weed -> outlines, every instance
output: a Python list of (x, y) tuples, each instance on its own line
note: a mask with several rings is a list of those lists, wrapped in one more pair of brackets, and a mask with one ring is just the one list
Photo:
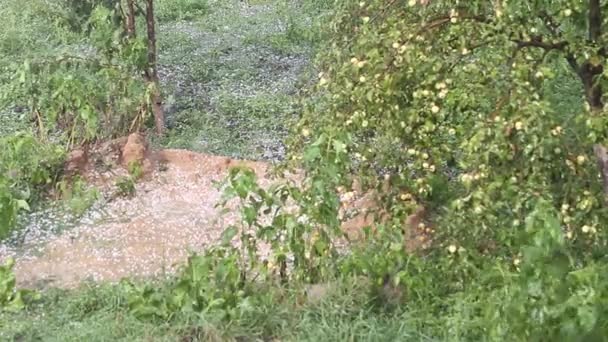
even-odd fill
[(131, 178), (135, 180), (139, 180), (143, 175), (143, 167), (141, 163), (137, 161), (132, 161), (128, 166), (128, 171)]
[(133, 177), (129, 176), (123, 176), (118, 179), (115, 184), (117, 188), (117, 195), (123, 197), (133, 197), (136, 191), (135, 183), (135, 179)]
[(0, 312), (4, 310), (15, 311), (22, 310), (28, 301), (39, 298), (37, 293), (26, 290), (20, 290), (16, 289), (16, 281), (15, 276), (12, 271), (14, 264), (14, 260), (9, 258), (4, 265), (0, 265)]
[(75, 216), (80, 216), (83, 214), (99, 199), (100, 195), (99, 191), (95, 188), (90, 186), (80, 177), (77, 176), (71, 179), (59, 181), (56, 185), (56, 187), (59, 192), (60, 197)]

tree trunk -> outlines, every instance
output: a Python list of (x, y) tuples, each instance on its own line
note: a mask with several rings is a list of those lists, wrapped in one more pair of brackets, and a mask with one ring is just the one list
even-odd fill
[(605, 203), (608, 203), (608, 150), (603, 146), (597, 143), (594, 147), (594, 152), (597, 159), (597, 163), (603, 183), (604, 199)]
[(126, 34), (128, 39), (132, 39), (136, 37), (136, 33), (135, 18), (136, 17), (134, 0), (127, 0), (127, 4), (126, 25)]
[[(583, 84), (587, 102), (589, 104), (591, 111), (591, 115), (603, 115), (603, 91), (601, 85), (598, 83), (596, 78), (603, 73), (603, 69), (602, 65), (594, 66), (587, 62), (580, 67), (579, 74)], [(602, 179), (604, 196), (604, 202), (608, 207), (608, 150), (602, 144), (596, 144), (594, 147), (594, 152), (596, 159), (598, 168)]]
[(602, 98), (603, 92), (602, 88), (597, 79), (603, 72), (603, 66), (599, 65), (595, 66), (588, 62), (586, 62), (579, 68), (578, 73), (583, 85), (585, 91), (586, 99), (591, 108), (594, 113), (601, 112), (603, 109), (603, 100)]
[[(603, 90), (597, 79), (604, 73), (604, 68), (602, 64), (596, 65), (587, 60), (576, 70), (582, 81), (587, 101), (591, 109), (591, 115), (603, 115), (604, 108), (603, 99)], [(599, 0), (589, 0), (588, 25), (589, 25), (588, 34), (588, 39), (592, 42), (599, 43), (602, 33), (602, 8)], [(597, 163), (598, 168), (602, 179), (605, 205), (608, 205), (608, 149), (601, 144), (596, 144), (593, 148)], [(570, 57), (569, 63), (576, 67), (576, 63), (573, 57)], [(602, 54), (603, 48), (597, 53)]]
[(146, 0), (146, 13), (147, 35), (147, 66), (145, 76), (148, 83), (152, 86), (151, 103), (157, 134), (161, 136), (164, 132), (165, 119), (164, 121), (164, 112), (162, 106), (162, 96), (160, 92), (159, 82), (157, 68), (157, 55), (154, 10), (154, 0)]

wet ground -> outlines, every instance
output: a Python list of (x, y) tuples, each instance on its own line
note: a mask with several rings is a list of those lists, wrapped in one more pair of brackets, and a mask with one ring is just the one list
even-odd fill
[(137, 184), (135, 196), (128, 198), (120, 198), (104, 203), (103, 210), (92, 209), (86, 216), (71, 227), (56, 234), (50, 233), (40, 235), (40, 227), (29, 226), (20, 233), (25, 238), (19, 243), (0, 245), (0, 259), (11, 257), (16, 258), (15, 273), (20, 285), (37, 287), (48, 286), (73, 287), (84, 281), (117, 281), (125, 277), (140, 277), (159, 276), (172, 273), (177, 265), (185, 261), (190, 252), (199, 251), (216, 242), (225, 227), (238, 221), (238, 216), (233, 205), (227, 214), (220, 214), (221, 208), (215, 208), (222, 194), (215, 183), (224, 180), (229, 168), (238, 165), (243, 165), (253, 168), (260, 177), (260, 184), (268, 184), (265, 173), (270, 164), (258, 162), (243, 162), (217, 156), (204, 155), (182, 150), (165, 150), (155, 154), (164, 161), (162, 171), (156, 171)]

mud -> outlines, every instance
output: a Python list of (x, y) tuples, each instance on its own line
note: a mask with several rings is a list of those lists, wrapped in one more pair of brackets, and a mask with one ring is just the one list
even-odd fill
[[(137, 184), (136, 195), (131, 198), (117, 198), (105, 205), (103, 211), (95, 220), (83, 223), (56, 235), (47, 236), (42, 248), (28, 248), (27, 244), (18, 249), (0, 248), (0, 260), (10, 257), (16, 258), (15, 271), (20, 286), (46, 286), (73, 287), (84, 281), (117, 281), (125, 277), (141, 277), (160, 276), (174, 272), (176, 267), (186, 259), (190, 252), (201, 251), (218, 239), (224, 227), (235, 222), (238, 218), (234, 210), (220, 216), (220, 209), (215, 207), (222, 195), (214, 182), (223, 180), (231, 166), (243, 165), (253, 168), (259, 176), (261, 185), (271, 182), (266, 176), (269, 165), (265, 163), (240, 161), (217, 156), (204, 155), (182, 150), (166, 150), (152, 153), (150, 158), (163, 167), (162, 171), (156, 170)], [(97, 178), (98, 185), (110, 184), (109, 180)]]

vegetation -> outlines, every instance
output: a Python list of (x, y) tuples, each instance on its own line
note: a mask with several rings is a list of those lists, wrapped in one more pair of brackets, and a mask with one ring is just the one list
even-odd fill
[[(4, 81), (0, 89), (0, 106), (3, 110), (2, 118), (9, 122), (23, 120), (25, 128), (12, 124), (27, 133), (6, 132), (13, 135), (1, 141), (0, 160), (6, 161), (0, 168), (0, 183), (2, 187), (0, 207), (0, 235), (5, 236), (13, 227), (19, 210), (29, 208), (31, 190), (60, 181), (62, 156), (68, 148), (97, 140), (119, 136), (144, 127), (153, 112), (157, 131), (161, 132), (164, 124), (157, 123), (163, 115), (157, 104), (160, 97), (155, 61), (154, 30), (147, 26), (145, 39), (141, 39), (136, 26), (144, 26), (149, 20), (139, 4), (135, 4), (139, 11), (124, 11), (117, 1), (65, 1), (61, 4), (39, 0), (33, 0), (25, 10), (20, 12), (18, 1), (9, 1), (0, 6), (2, 16), (14, 16), (24, 22), (33, 21), (33, 25), (17, 25), (16, 21), (6, 25), (16, 25), (6, 30), (0, 57), (4, 67), (0, 76)], [(149, 3), (145, 11), (153, 11)], [(61, 44), (62, 48), (54, 48), (53, 44)], [(49, 15), (42, 15), (47, 10)]]
[(55, 180), (54, 178), (63, 161), (63, 150), (56, 146), (46, 146), (39, 143), (32, 135), (24, 134), (19, 134), (0, 138), (0, 145), (2, 149), (0, 153), (0, 237), (6, 237), (14, 223), (19, 210), (23, 209), (28, 210), (29, 206), (28, 202), (39, 196), (39, 189), (49, 185)]
[(162, 83), (167, 95), (167, 135), (155, 142), (159, 145), (247, 159), (278, 159), (283, 155), (285, 138), (288, 132), (287, 127), (297, 119), (298, 106), (297, 95), (301, 87), (307, 82), (308, 64), (314, 46), (319, 42), (319, 38), (302, 39), (302, 35), (289, 35), (286, 25), (293, 25), (296, 32), (316, 31), (307, 19), (323, 10), (319, 9), (303, 16), (296, 15), (299, 10), (298, 3), (283, 1), (259, 1), (248, 6), (243, 2), (218, 2), (210, 7), (211, 14), (185, 22), (165, 23), (159, 32), (159, 57), (166, 76)]
[(157, 6), (159, 14), (158, 16), (159, 20), (163, 21), (186, 20), (190, 20), (197, 17), (203, 16), (209, 10), (209, 6), (206, 0), (159, 0)]
[[(251, 131), (269, 129), (280, 119), (290, 123), (291, 112), (301, 114), (293, 129), (287, 161), (277, 171), (298, 167), (306, 175), (301, 182), (286, 182), (267, 188), (260, 186), (252, 170), (235, 167), (222, 185), (225, 203), (238, 201), (241, 219), (237, 225), (226, 227), (220, 244), (190, 258), (179, 274), (167, 279), (125, 282), (70, 291), (44, 291), (41, 300), (22, 304), (8, 264), (0, 273), (0, 305), (25, 309), (0, 313), (0, 336), (11, 339), (92, 340), (98, 339), (221, 340), (231, 339), (334, 340), (533, 340), (602, 341), (608, 336), (608, 283), (607, 237), (608, 159), (605, 102), (606, 25), (608, 21), (603, 1), (455, 1), (412, 0), (324, 1), (304, 0), (298, 9), (320, 19), (307, 24), (288, 14), (286, 2), (267, 1), (287, 23), (286, 30), (263, 37), (273, 50), (286, 54), (300, 52), (293, 41), (306, 40), (318, 53), (316, 85), (304, 89), (301, 103), (288, 96), (237, 97), (225, 88), (208, 114), (194, 116), (195, 109), (207, 108), (200, 102), (177, 113), (166, 137), (160, 138), (166, 145), (187, 143), (208, 123), (215, 129), (223, 119)], [(92, 7), (87, 38), (102, 57), (53, 61), (53, 67), (31, 62), (7, 70), (20, 76), (8, 88), (12, 99), (24, 99), (34, 116), (35, 135), (64, 146), (120, 134), (125, 122), (144, 128), (151, 99), (158, 95), (158, 80), (128, 78), (149, 64), (144, 43), (136, 39), (115, 43), (111, 9), (105, 6)], [(12, 148), (0, 154), (0, 189), (0, 222), (12, 223), (19, 208), (27, 208), (28, 189), (53, 182), (64, 149), (40, 144), (32, 134), (5, 138)], [(338, 189), (357, 188), (375, 195), (375, 225), (364, 227), (365, 241), (345, 244)], [(221, 3), (160, 0), (161, 21), (185, 20), (222, 10)], [(253, 80), (254, 69), (242, 68), (231, 74), (214, 74), (213, 59), (205, 61), (199, 76), (210, 82), (218, 77)], [(141, 170), (133, 164), (129, 176), (116, 184), (125, 195), (132, 194)], [(28, 53), (2, 38), (0, 58)], [(174, 35), (173, 49), (192, 49), (190, 37)], [(261, 243), (271, 245), (270, 257), (259, 257)], [(410, 249), (411, 240), (424, 238), (427, 243)], [(425, 213), (414, 227), (410, 217)], [(67, 28), (62, 45), (73, 39)], [(222, 46), (209, 53), (221, 58)], [(259, 44), (255, 37), (247, 38), (248, 44)], [(258, 132), (250, 132), (237, 147)], [(94, 113), (109, 113), (106, 120)]]
[(18, 290), (15, 288), (16, 280), (12, 272), (12, 269), (14, 265), (14, 260), (10, 259), (5, 262), (5, 264), (0, 266), (0, 308), (12, 312), (22, 310), (25, 306), (25, 302), (38, 299), (38, 295), (30, 291), (24, 290)]
[(66, 179), (57, 183), (57, 188), (60, 198), (67, 206), (75, 216), (81, 216), (92, 206), (95, 201), (99, 199), (100, 195), (99, 191), (96, 188), (89, 186), (85, 180), (78, 176), (75, 176), (71, 179)]

